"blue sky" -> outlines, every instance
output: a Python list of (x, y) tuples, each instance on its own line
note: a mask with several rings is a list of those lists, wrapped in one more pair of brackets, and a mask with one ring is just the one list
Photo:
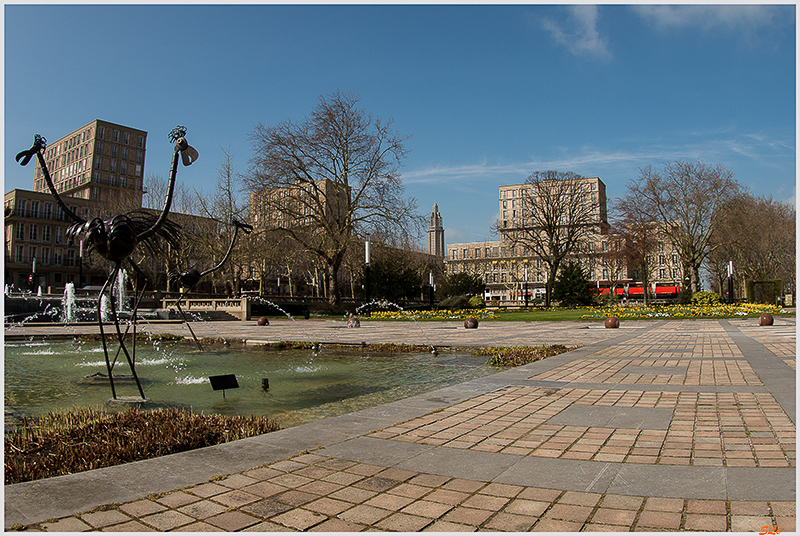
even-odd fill
[(796, 13), (794, 4), (765, 6), (527, 5), (486, 6), (190, 5), (4, 5), (5, 189), (32, 189), (33, 166), (22, 168), (12, 158), (40, 133), (52, 141), (97, 118), (149, 131), (145, 172), (167, 176), (172, 150), (166, 134), (179, 123), (188, 127), (187, 139), (201, 154), (196, 164), (179, 172), (178, 179), (203, 192), (212, 191), (225, 149), (230, 148), (237, 171), (245, 171), (252, 151), (247, 138), (256, 122), (271, 125), (287, 119), (299, 121), (316, 105), (320, 96), (339, 90), (360, 95), (362, 107), (383, 120), (393, 119), (398, 133), (411, 136), (402, 174), (408, 192), (426, 215), (436, 199), (444, 220), (447, 243), (495, 239), (489, 229), (498, 216), (497, 186), (522, 182), (534, 171), (552, 169), (602, 177), (610, 198), (621, 196), (642, 167), (681, 159), (725, 164), (754, 194), (794, 203), (796, 182)]

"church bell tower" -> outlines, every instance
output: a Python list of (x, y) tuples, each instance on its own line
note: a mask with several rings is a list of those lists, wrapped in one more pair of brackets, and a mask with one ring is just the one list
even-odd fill
[(428, 230), (428, 253), (440, 257), (445, 257), (446, 253), (445, 248), (444, 233), (444, 229), (442, 225), (442, 217), (439, 212), (437, 204), (435, 200), (430, 217), (430, 222)]

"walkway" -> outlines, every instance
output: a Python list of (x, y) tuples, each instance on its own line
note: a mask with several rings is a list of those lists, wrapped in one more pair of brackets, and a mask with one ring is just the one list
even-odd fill
[[(397, 531), (615, 531), (640, 530), (757, 531), (776, 526), (782, 532), (795, 531), (796, 434), (795, 395), (796, 342), (794, 318), (777, 318), (775, 326), (759, 327), (755, 319), (624, 322), (619, 330), (603, 329), (599, 323), (482, 323), (477, 330), (464, 330), (459, 322), (403, 323), (365, 322), (355, 330), (332, 321), (276, 321), (260, 328), (253, 322), (193, 323), (197, 335), (247, 339), (251, 341), (310, 340), (325, 343), (428, 343), (437, 346), (583, 344), (578, 350), (469, 382), (359, 412), (206, 449), (42, 481), (5, 486), (5, 528), (23, 524), (31, 530), (64, 531), (104, 530), (109, 531), (356, 531), (373, 529)], [(8, 336), (64, 332), (62, 326), (33, 326), (5, 332)], [(180, 323), (151, 325), (153, 331), (190, 334)]]

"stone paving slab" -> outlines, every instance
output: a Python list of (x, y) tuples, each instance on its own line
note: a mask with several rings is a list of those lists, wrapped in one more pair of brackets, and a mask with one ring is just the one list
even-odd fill
[[(579, 349), (535, 363), (377, 407), (236, 442), (117, 467), (5, 487), (5, 528), (56, 531), (329, 531), (664, 531), (761, 531), (764, 526), (777, 526), (782, 532), (795, 531), (796, 442), (795, 397), (794, 319), (778, 318), (775, 326), (757, 327), (752, 319), (730, 320), (625, 322), (626, 329), (608, 330), (591, 323), (482, 323), (478, 330), (465, 330), (456, 323), (423, 323), (426, 342), (439, 346), (550, 344), (583, 344)], [(199, 335), (249, 338), (262, 344), (270, 340), (311, 340), (332, 343), (421, 343), (420, 329), (410, 323), (362, 323), (362, 329), (347, 329), (329, 321), (276, 321), (266, 330), (245, 322), (193, 323)], [(178, 323), (149, 327), (173, 333), (186, 328)], [(39, 335), (55, 328), (34, 326), (29, 329)]]

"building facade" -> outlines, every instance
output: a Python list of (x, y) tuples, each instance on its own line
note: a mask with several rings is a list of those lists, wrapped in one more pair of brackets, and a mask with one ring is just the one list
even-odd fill
[[(62, 195), (103, 203), (120, 204), (133, 207), (141, 207), (142, 201), (147, 132), (101, 120), (95, 120), (54, 141), (49, 140), (44, 153), (44, 158), (57, 191)], [(37, 159), (34, 174), (34, 192), (49, 192), (41, 167)]]
[[(518, 305), (531, 300), (544, 299), (549, 276), (547, 263), (520, 239), (518, 233), (530, 232), (532, 223), (530, 216), (531, 194), (529, 183), (499, 186), (499, 212), (498, 233), (501, 240), (451, 244), (447, 246), (446, 270), (448, 274), (466, 272), (482, 278), (485, 284), (484, 297), (490, 305)], [(612, 292), (626, 298), (642, 297), (644, 280), (649, 281), (649, 295), (655, 298), (674, 297), (681, 284), (683, 273), (676, 250), (663, 232), (659, 232), (653, 251), (647, 252), (646, 268), (628, 266), (621, 252), (626, 246), (625, 237), (611, 233), (608, 221), (606, 186), (598, 177), (582, 178), (569, 190), (571, 195), (580, 197), (580, 206), (584, 207), (583, 225), (586, 231), (580, 245), (564, 262), (575, 261), (581, 265), (600, 293)], [(647, 278), (642, 277), (641, 269), (649, 269)]]
[[(21, 289), (34, 291), (40, 287), (46, 292), (48, 287), (62, 287), (69, 282), (79, 283), (79, 276), (84, 275), (84, 283), (91, 277), (88, 272), (83, 274), (83, 266), (79, 244), (70, 245), (66, 237), (67, 228), (73, 223), (58, 206), (50, 194), (16, 189), (4, 195), (5, 231), (5, 284)], [(85, 219), (89, 216), (93, 203), (86, 199), (63, 197), (64, 201), (71, 210)]]

